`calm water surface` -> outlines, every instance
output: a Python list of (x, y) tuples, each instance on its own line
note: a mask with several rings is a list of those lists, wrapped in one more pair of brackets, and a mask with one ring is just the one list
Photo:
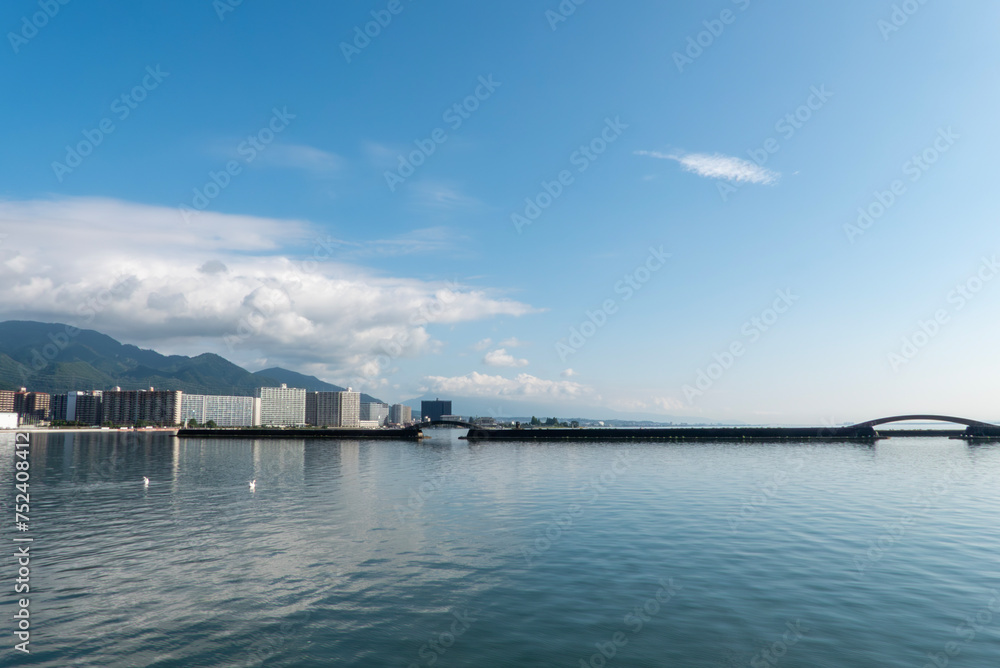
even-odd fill
[[(940, 438), (898, 439), (864, 444), (645, 444), (579, 443), (471, 445), (457, 437), (465, 431), (435, 430), (426, 442), (186, 440), (160, 434), (41, 434), (32, 436), (32, 654), (13, 656), (10, 615), (5, 614), (5, 665), (188, 668), (204, 666), (446, 666), (911, 667), (940, 664), (978, 668), (1000, 667), (1000, 446)], [(13, 436), (0, 436), (0, 473), (5, 513), (13, 516)], [(13, 517), (4, 517), (1, 530), (10, 555)], [(11, 583), (14, 562), (8, 555), (3, 579)]]

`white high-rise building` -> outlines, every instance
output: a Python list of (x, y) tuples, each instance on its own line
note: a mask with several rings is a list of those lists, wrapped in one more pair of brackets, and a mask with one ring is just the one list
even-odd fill
[(260, 399), (260, 419), (259, 424), (263, 426), (296, 426), (306, 424), (306, 389), (288, 388), (286, 384), (282, 384), (280, 388), (270, 387), (258, 388), (255, 392), (255, 398)]
[(260, 407), (262, 399), (254, 397), (231, 396), (217, 395), (193, 395), (183, 394), (182, 399), (182, 422), (186, 423), (192, 419), (202, 425), (210, 420), (220, 427), (260, 426)]

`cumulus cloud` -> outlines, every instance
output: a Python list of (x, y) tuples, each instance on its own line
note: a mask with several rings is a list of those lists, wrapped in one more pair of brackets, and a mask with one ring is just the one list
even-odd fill
[(213, 274), (225, 272), (227, 269), (224, 263), (217, 260), (209, 260), (202, 264), (198, 269), (199, 272), (207, 274)]
[(523, 372), (512, 379), (497, 375), (480, 374), (476, 371), (463, 376), (451, 377), (430, 376), (425, 378), (426, 391), (433, 393), (450, 394), (457, 396), (478, 397), (538, 398), (557, 399), (577, 399), (589, 397), (594, 391), (590, 388), (575, 382), (545, 380)]
[(685, 170), (708, 178), (723, 179), (731, 181), (770, 185), (777, 183), (780, 178), (780, 174), (745, 159), (717, 154), (688, 153), (690, 154), (677, 153), (667, 154), (656, 151), (637, 150), (635, 154), (661, 159), (672, 160), (680, 163)]
[(334, 261), (323, 247), (321, 231), (307, 222), (203, 212), (188, 226), (176, 209), (95, 198), (74, 198), (49, 201), (0, 201), (0, 227), (8, 235), (0, 246), (0, 313), (3, 317), (61, 322), (101, 331), (123, 340), (171, 353), (194, 354), (213, 351), (243, 365), (265, 358), (269, 363), (307, 370), (333, 380), (371, 376), (385, 370), (394, 359), (432, 353), (438, 346), (428, 328), (437, 323), (451, 324), (532, 313), (537, 309), (491, 290), (380, 274), (358, 265)]
[(486, 338), (481, 340), (472, 346), (474, 350), (479, 351), (484, 350), (488, 348), (493, 344), (493, 340), (490, 338)]
[(503, 348), (500, 348), (489, 352), (485, 355), (483, 360), (488, 366), (501, 367), (520, 367), (527, 366), (530, 362), (526, 359), (519, 359), (510, 354)]

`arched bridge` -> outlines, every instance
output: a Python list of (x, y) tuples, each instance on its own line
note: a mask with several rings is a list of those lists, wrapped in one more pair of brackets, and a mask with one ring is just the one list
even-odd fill
[(967, 427), (974, 427), (1000, 429), (1000, 426), (984, 422), (959, 417), (938, 415), (929, 415), (919, 414), (917, 415), (905, 415), (886, 417), (856, 424), (847, 428), (853, 428), (874, 427), (883, 424), (895, 422), (916, 420), (929, 421), (935, 421), (967, 425)]
[(412, 426), (411, 428), (421, 429), (421, 428), (437, 426), (457, 426), (472, 429), (478, 428), (477, 426), (464, 421), (454, 420), (434, 420), (432, 421), (421, 422)]
[(967, 426), (964, 432), (967, 436), (980, 436), (1000, 437), (1000, 426), (980, 421), (953, 416), (926, 414), (913, 414), (885, 417), (876, 419), (841, 428), (839, 431), (855, 433), (874, 433), (874, 427), (884, 424), (896, 422), (917, 420), (943, 422), (963, 425)]

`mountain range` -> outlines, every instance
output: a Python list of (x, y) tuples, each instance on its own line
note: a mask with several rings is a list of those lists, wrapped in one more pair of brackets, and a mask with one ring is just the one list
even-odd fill
[[(194, 357), (168, 355), (122, 343), (98, 331), (79, 329), (64, 324), (13, 320), (0, 323), (0, 389), (16, 390), (22, 387), (52, 394), (78, 390), (106, 390), (116, 386), (126, 389), (146, 389), (150, 387), (196, 394), (251, 395), (256, 388), (284, 384), (309, 391), (341, 391), (345, 389), (313, 377), (278, 367), (251, 372), (215, 354), (205, 353)], [(361, 402), (380, 402), (378, 398), (362, 393)]]

